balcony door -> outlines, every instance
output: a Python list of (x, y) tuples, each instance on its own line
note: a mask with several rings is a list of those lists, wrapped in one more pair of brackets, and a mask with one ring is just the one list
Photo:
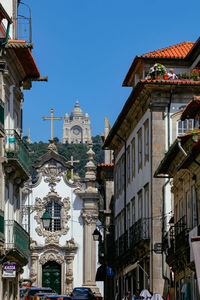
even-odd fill
[(42, 286), (45, 287), (50, 287), (54, 290), (59, 294), (61, 294), (61, 265), (57, 263), (54, 261), (50, 261), (43, 265), (42, 270)]

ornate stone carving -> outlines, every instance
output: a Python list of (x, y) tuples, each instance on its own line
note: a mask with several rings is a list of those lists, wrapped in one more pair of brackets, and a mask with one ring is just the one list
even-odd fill
[(62, 255), (58, 253), (54, 253), (50, 252), (52, 253), (45, 253), (42, 255), (41, 256), (39, 260), (39, 263), (43, 265), (44, 264), (48, 262), (49, 261), (54, 261), (58, 263), (58, 264), (62, 264), (64, 263), (64, 259)]
[(56, 161), (52, 160), (50, 160), (50, 161), (47, 168), (46, 166), (41, 168), (42, 174), (45, 178), (44, 179), (45, 182), (49, 183), (49, 184), (51, 191), (54, 191), (54, 188), (57, 182), (58, 183), (61, 179), (61, 178), (63, 171), (63, 167), (61, 165), (59, 166), (58, 167)]
[(85, 224), (87, 225), (96, 224), (96, 223), (98, 219), (98, 217), (97, 212), (95, 215), (93, 211), (91, 214), (83, 212), (82, 211), (81, 215), (83, 219), (84, 223)]
[[(70, 216), (68, 213), (70, 209), (70, 202), (69, 198), (64, 198), (62, 202), (62, 200), (56, 192), (52, 191), (50, 192), (49, 192), (47, 196), (43, 198), (43, 200), (39, 198), (36, 198), (35, 202), (36, 216), (34, 217), (37, 221), (39, 225), (35, 230), (39, 236), (43, 236), (46, 237), (45, 243), (50, 244), (58, 244), (59, 242), (59, 237), (68, 233), (69, 228), (67, 224), (70, 218)], [(45, 211), (45, 207), (52, 199), (57, 201), (56, 202), (61, 206), (61, 218), (62, 222), (61, 226), (62, 226), (61, 230), (55, 232), (51, 232), (44, 229), (42, 224), (42, 220), (41, 218), (43, 214)]]
[(75, 245), (74, 238), (69, 239), (71, 240), (66, 241), (66, 245), (68, 249), (75, 249), (78, 247)]

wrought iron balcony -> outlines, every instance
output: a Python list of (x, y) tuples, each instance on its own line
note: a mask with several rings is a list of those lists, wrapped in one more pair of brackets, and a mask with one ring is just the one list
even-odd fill
[(23, 2), (21, 2), (18, 8), (17, 25), (17, 36), (18, 40), (24, 40), (29, 43), (32, 43), (32, 38), (31, 15), (31, 11), (30, 6)]
[(186, 216), (183, 216), (178, 222), (174, 224), (175, 243), (175, 251), (182, 247), (187, 247), (188, 245), (188, 235), (189, 229), (187, 228), (186, 221)]
[(12, 249), (18, 250), (22, 255), (23, 256), (28, 259), (29, 255), (30, 243), (30, 237), (29, 235), (16, 221), (12, 220), (5, 220), (5, 245), (7, 250)]
[(4, 213), (1, 209), (0, 212), (0, 240), (4, 240)]
[(149, 233), (149, 219), (143, 218), (141, 218), (130, 227), (130, 235), (129, 233), (130, 239), (130, 245), (131, 247), (134, 246), (141, 241), (148, 240), (150, 238)]
[(28, 176), (29, 172), (29, 151), (27, 147), (16, 131), (17, 130), (11, 129), (10, 130), (6, 129), (5, 132), (6, 136), (5, 149), (7, 154), (7, 158), (15, 162), (18, 162), (19, 166), (20, 166), (24, 169)]
[(3, 103), (0, 98), (0, 137), (3, 137), (4, 135), (4, 108)]
[(168, 233), (165, 238), (166, 242), (166, 246), (168, 255), (172, 255), (181, 248), (183, 247), (187, 247), (189, 245), (188, 234), (189, 230), (186, 225), (186, 216), (183, 216), (183, 217), (179, 219), (179, 221), (172, 226), (170, 228)]

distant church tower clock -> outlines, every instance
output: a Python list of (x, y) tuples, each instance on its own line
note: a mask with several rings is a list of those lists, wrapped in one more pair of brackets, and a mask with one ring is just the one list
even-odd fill
[(83, 116), (83, 112), (80, 107), (79, 104), (78, 100), (77, 100), (74, 108), (70, 116), (66, 113), (64, 117), (63, 128), (63, 134), (62, 143), (65, 144), (66, 142), (70, 144), (81, 144), (79, 143), (87, 144), (91, 142), (91, 122), (89, 117), (87, 113), (86, 112)]

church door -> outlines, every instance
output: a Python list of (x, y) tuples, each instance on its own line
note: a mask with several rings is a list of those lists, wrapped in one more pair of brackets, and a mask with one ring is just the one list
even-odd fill
[(61, 265), (57, 263), (54, 261), (50, 261), (43, 265), (42, 270), (42, 287), (49, 287), (51, 288), (59, 294), (61, 293)]

